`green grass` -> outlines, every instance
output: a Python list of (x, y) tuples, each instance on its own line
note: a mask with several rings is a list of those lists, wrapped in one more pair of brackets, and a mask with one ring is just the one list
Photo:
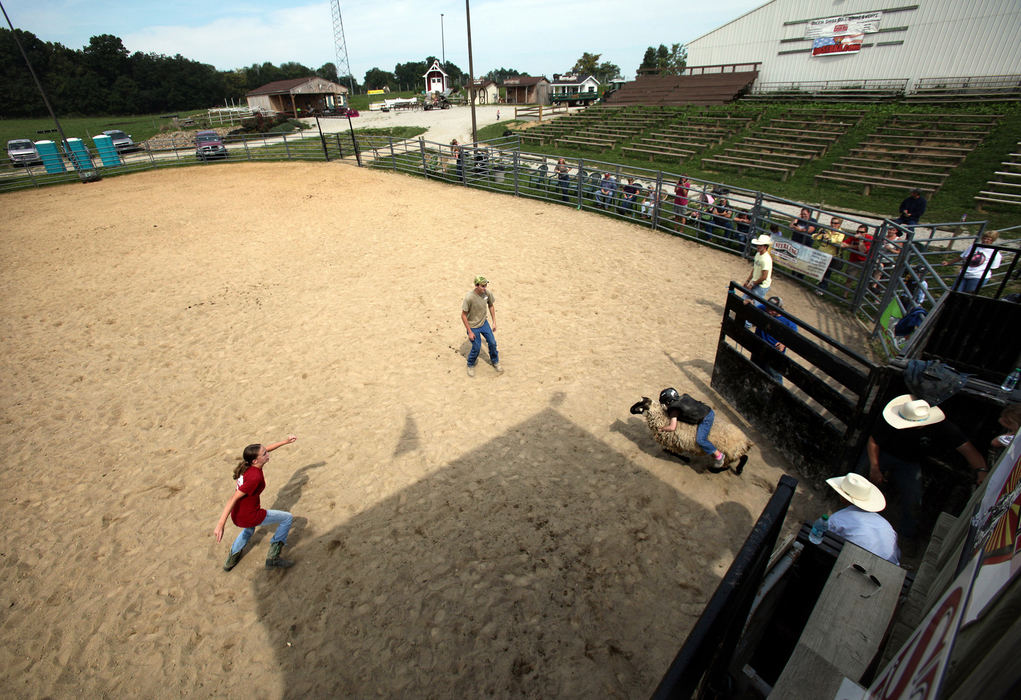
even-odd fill
[[(62, 117), (58, 116), (65, 136), (69, 138), (80, 138), (91, 144), (91, 137), (100, 134), (105, 130), (120, 129), (131, 135), (136, 142), (145, 140), (173, 126), (173, 120), (160, 115), (119, 116), (101, 117)], [(19, 138), (27, 138), (36, 141), (46, 139), (55, 141), (60, 139), (54, 123), (51, 118), (36, 118), (32, 119), (8, 119), (0, 120), (0, 140), (5, 145), (8, 140)], [(178, 112), (181, 118), (192, 115), (194, 111)], [(206, 111), (201, 109), (201, 116), (205, 117)]]

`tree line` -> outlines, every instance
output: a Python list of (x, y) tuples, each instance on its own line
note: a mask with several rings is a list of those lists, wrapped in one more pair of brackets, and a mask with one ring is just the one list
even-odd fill
[[(423, 76), (436, 57), (396, 64), (392, 72), (375, 67), (367, 71), (361, 84), (350, 75), (338, 75), (336, 65), (330, 61), (315, 69), (291, 61), (277, 65), (267, 62), (225, 72), (182, 56), (137, 52), (130, 54), (119, 37), (107, 34), (92, 37), (83, 49), (72, 49), (55, 42), (44, 42), (28, 31), (15, 30), (56, 112), (65, 115), (151, 114), (242, 101), (247, 93), (267, 83), (315, 75), (352, 88), (355, 92), (383, 88), (417, 90), (424, 88)], [(0, 108), (0, 118), (43, 117), (47, 111), (10, 30), (0, 28), (0, 94), (8, 95)], [(677, 44), (671, 50), (661, 45), (657, 51), (650, 46), (640, 67), (673, 72), (684, 66), (686, 50)], [(594, 76), (603, 83), (620, 77), (620, 67), (600, 59), (602, 55), (585, 52), (571, 71)], [(524, 74), (514, 69), (500, 67), (478, 77), (499, 83)], [(455, 64), (448, 61), (443, 66), (454, 86), (463, 86), (469, 77)]]

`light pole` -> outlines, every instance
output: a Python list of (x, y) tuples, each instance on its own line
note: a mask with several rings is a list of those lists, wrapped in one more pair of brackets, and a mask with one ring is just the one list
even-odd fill
[(471, 98), (471, 92), (474, 87), (473, 60), (472, 51), (472, 43), (470, 21), (470, 13), (469, 0), (466, 1), (467, 38), (468, 42), (469, 76), (469, 102), (471, 110), (472, 126), (472, 140), (473, 144), (477, 143), (477, 126), (475, 106), (475, 100)]
[(443, 66), (443, 70), (446, 71), (445, 52), (445, 46), (444, 27), (443, 20), (445, 14), (441, 13), (441, 57)]

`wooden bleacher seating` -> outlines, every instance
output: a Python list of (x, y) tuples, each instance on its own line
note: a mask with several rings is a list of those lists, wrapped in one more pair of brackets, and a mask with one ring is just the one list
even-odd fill
[(994, 172), (994, 177), (987, 182), (985, 189), (980, 191), (974, 198), (978, 209), (982, 212), (987, 205), (1016, 207), (1021, 206), (1021, 142), (1017, 142), (1016, 152), (1009, 153), (1006, 160), (1001, 163), (1001, 169)]
[(937, 192), (956, 167), (985, 139), (999, 119), (999, 115), (920, 114), (901, 113), (892, 115), (888, 121), (878, 126), (845, 156), (814, 177), (818, 180), (860, 187), (867, 196), (874, 187), (903, 190), (916, 188), (930, 194)]

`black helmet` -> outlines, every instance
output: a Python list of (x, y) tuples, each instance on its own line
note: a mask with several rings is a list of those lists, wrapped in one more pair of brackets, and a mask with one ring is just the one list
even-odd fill
[(660, 394), (659, 398), (660, 404), (669, 405), (680, 398), (678, 392), (673, 387), (664, 389)]

